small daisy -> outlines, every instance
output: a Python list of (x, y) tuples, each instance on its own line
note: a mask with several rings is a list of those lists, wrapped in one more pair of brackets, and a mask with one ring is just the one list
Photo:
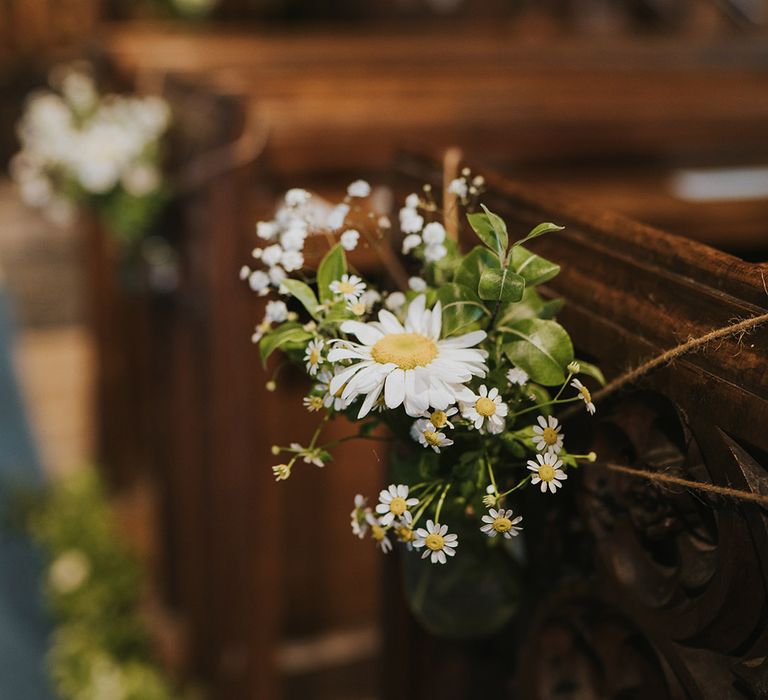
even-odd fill
[(483, 505), (490, 508), (496, 507), (500, 500), (497, 494), (496, 489), (493, 484), (489, 484), (486, 489), (486, 495), (482, 499)]
[(407, 544), (409, 550), (412, 548), (412, 543), (414, 539), (413, 522), (413, 518), (409, 512), (406, 512), (399, 522), (395, 525), (394, 532), (399, 541)]
[(284, 301), (271, 301), (267, 303), (265, 314), (265, 318), (275, 323), (281, 323), (287, 320), (288, 310)]
[(594, 403), (593, 403), (591, 394), (588, 388), (583, 385), (578, 379), (574, 379), (570, 384), (570, 386), (576, 389), (580, 394), (586, 406), (586, 410), (592, 415), (594, 415), (596, 409)]
[(518, 516), (513, 519), (514, 514), (512, 510), (497, 509), (490, 509), (489, 514), (482, 517), (482, 521), (486, 524), (479, 529), (490, 537), (494, 537), (498, 534), (508, 539), (519, 534), (522, 528), (515, 526), (523, 520), (522, 516)]
[(340, 242), (345, 251), (353, 251), (357, 247), (361, 233), (354, 229), (350, 229), (343, 233), (340, 238)]
[(452, 429), (455, 427), (449, 419), (452, 416), (458, 414), (458, 407), (453, 406), (445, 410), (426, 411), (423, 415), (424, 418), (428, 418), (434, 427), (439, 430), (447, 427)]
[(409, 487), (403, 484), (396, 485), (391, 483), (387, 489), (381, 491), (379, 495), (379, 502), (376, 507), (376, 512), (381, 516), (380, 521), (381, 525), (388, 526), (397, 518), (403, 517), (405, 513), (409, 512), (409, 508), (415, 506), (419, 502), (417, 498), (408, 498), (409, 491)]
[(353, 313), (354, 315), (359, 317), (364, 315), (368, 310), (365, 303), (361, 298), (361, 300), (347, 304), (347, 309)]
[(351, 521), (351, 526), (353, 534), (359, 538), (363, 539), (368, 529), (368, 525), (367, 516), (370, 512), (370, 508), (367, 508), (367, 499), (360, 494), (356, 494), (354, 501), (354, 510), (350, 513)]
[(531, 483), (536, 484), (541, 483), (541, 492), (545, 493), (548, 487), (551, 493), (555, 493), (558, 488), (562, 487), (562, 481), (567, 480), (567, 474), (560, 468), (563, 464), (556, 454), (550, 453), (536, 455), (536, 461), (532, 460), (527, 460), (527, 468), (533, 472)]
[(527, 373), (523, 370), (519, 368), (515, 367), (508, 371), (506, 376), (508, 381), (509, 381), (510, 385), (517, 385), (522, 386), (529, 382), (529, 377)]
[(325, 464), (320, 455), (320, 450), (318, 449), (305, 448), (298, 443), (290, 443), (290, 449), (296, 453), (298, 457), (302, 458), (303, 462), (308, 464), (312, 464), (319, 467), (324, 467)]
[(421, 559), (430, 557), (431, 563), (438, 563), (445, 564), (447, 560), (446, 555), (451, 556), (455, 556), (455, 550), (458, 544), (458, 536), (455, 534), (448, 534), (448, 526), (435, 523), (429, 519), (426, 524), (426, 529), (420, 528), (415, 531), (415, 538), (412, 546), (418, 549), (426, 547)]
[(555, 453), (559, 453), (563, 445), (564, 436), (561, 432), (561, 427), (554, 416), (545, 417), (540, 415), (537, 419), (538, 425), (533, 427), (534, 436), (533, 442), (537, 450), (541, 452), (551, 451)]
[(472, 399), (459, 401), (463, 417), (471, 421), (476, 429), (493, 434), (497, 434), (503, 431), (505, 423), (504, 418), (508, 412), (508, 407), (502, 401), (497, 388), (488, 389), (482, 384), (477, 395), (472, 395)]
[(358, 277), (354, 275), (344, 274), (340, 280), (336, 280), (330, 283), (329, 287), (331, 292), (339, 296), (343, 296), (346, 301), (350, 303), (354, 303), (358, 301), (360, 296), (364, 293), (366, 286), (364, 282)]
[(371, 535), (377, 545), (385, 554), (392, 550), (392, 544), (390, 540), (387, 536), (387, 531), (380, 521), (369, 512), (366, 515), (366, 521), (371, 529)]
[(418, 442), (425, 447), (431, 447), (438, 455), (441, 451), (440, 448), (452, 445), (455, 441), (448, 439), (444, 433), (439, 431), (428, 419), (421, 419), (417, 422)]
[(307, 372), (312, 376), (316, 375), (319, 367), (323, 360), (322, 353), (324, 343), (322, 339), (317, 338), (309, 342), (307, 346), (304, 358)]
[(302, 401), (304, 406), (308, 412), (317, 412), (323, 408), (323, 400), (321, 396), (313, 395), (304, 397)]
[(364, 180), (360, 179), (350, 183), (347, 189), (347, 193), (349, 197), (358, 198), (364, 198), (369, 196), (371, 192), (371, 187), (369, 183)]
[(276, 481), (286, 480), (290, 477), (291, 473), (291, 467), (287, 464), (278, 464), (280, 465), (273, 466), (272, 469)]

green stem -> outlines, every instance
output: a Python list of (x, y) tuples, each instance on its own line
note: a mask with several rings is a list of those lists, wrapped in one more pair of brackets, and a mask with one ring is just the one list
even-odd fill
[(515, 418), (526, 413), (533, 411), (541, 410), (541, 408), (552, 405), (556, 405), (569, 403), (580, 400), (579, 396), (566, 399), (553, 400), (524, 409), (515, 413), (514, 416)]
[(435, 514), (435, 523), (439, 523), (440, 514), (442, 509), (443, 504), (446, 497), (447, 493), (451, 486), (451, 483), (448, 483), (444, 488), (437, 506)]
[(529, 475), (523, 479), (516, 485), (510, 489), (503, 493), (498, 495), (499, 498), (503, 498), (526, 485), (531, 479), (532, 475)]
[(569, 380), (572, 378), (573, 374), (572, 372), (569, 372), (568, 376), (566, 377), (565, 381), (555, 396), (553, 400), (555, 401), (558, 400), (565, 388), (568, 384)]
[(424, 500), (421, 505), (419, 509), (413, 519), (412, 528), (415, 529), (416, 525), (424, 512), (432, 502), (437, 494), (437, 490), (439, 490), (439, 483), (437, 489), (427, 496), (424, 496)]
[(486, 464), (490, 479), (494, 489), (496, 496), (499, 497), (499, 494), (492, 467), (490, 459), (486, 455), (485, 460), (486, 458)]

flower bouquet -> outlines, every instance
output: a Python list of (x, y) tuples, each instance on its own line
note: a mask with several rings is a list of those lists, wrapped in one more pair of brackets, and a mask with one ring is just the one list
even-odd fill
[(89, 72), (81, 66), (65, 66), (53, 70), (50, 79), (51, 89), (31, 94), (17, 129), (21, 150), (13, 157), (10, 170), (25, 203), (41, 210), (53, 221), (64, 224), (71, 222), (79, 206), (86, 205), (93, 208), (106, 222), (110, 230), (124, 243), (134, 243), (144, 234), (169, 198), (169, 188), (161, 172), (162, 139), (170, 124), (170, 109), (162, 98), (100, 94)]
[[(378, 427), (395, 443), (390, 453), (391, 482), (373, 503), (357, 494), (351, 516), (352, 532), (359, 538), (369, 537), (383, 553), (402, 546), (406, 586), (414, 612), (431, 631), (452, 636), (478, 636), (498, 630), (516, 612), (515, 570), (520, 571), (523, 548), (515, 539), (525, 526), (525, 515), (515, 504), (522, 489), (535, 488), (543, 499), (556, 495), (582, 460), (594, 460), (596, 456), (569, 453), (562, 425), (552, 414), (554, 407), (579, 401), (594, 414), (590, 391), (577, 376), (586, 375), (603, 382), (598, 368), (576, 359), (568, 333), (554, 318), (562, 303), (544, 298), (536, 288), (558, 274), (560, 267), (528, 250), (526, 242), (562, 229), (546, 222), (513, 241), (503, 220), (480, 203), (484, 179), (465, 170), (448, 187), (453, 206), (462, 208), (478, 243), (465, 253), (442, 224), (444, 213), (428, 187), (408, 196), (398, 214), (402, 253), (414, 272), (405, 289), (386, 290), (374, 287), (351, 267), (346, 254), (362, 244), (381, 251), (394, 236), (390, 220), (371, 211), (372, 190), (364, 180), (351, 183), (344, 201), (331, 209), (302, 189), (289, 190), (274, 219), (257, 224), (257, 234), (265, 243), (252, 252), (258, 264), (241, 269), (241, 276), (258, 295), (274, 295), (253, 335), (264, 363), (277, 349), (305, 369), (313, 384), (303, 401), (304, 410), (323, 415), (309, 444), (274, 445), (272, 451), (284, 459), (272, 469), (277, 481), (288, 479), (298, 465), (327, 465), (333, 445), (322, 442), (324, 424), (341, 413), (358, 429), (353, 437), (382, 439)], [(311, 244), (327, 242), (327, 251), (312, 272), (305, 256)]]

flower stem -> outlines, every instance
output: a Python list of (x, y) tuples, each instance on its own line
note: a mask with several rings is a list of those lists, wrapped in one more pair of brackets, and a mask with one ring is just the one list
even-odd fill
[(494, 489), (496, 496), (499, 497), (499, 494), (495, 478), (490, 459), (486, 456), (486, 464), (490, 479)]
[(565, 388), (568, 384), (569, 380), (572, 378), (573, 374), (572, 372), (569, 372), (568, 376), (566, 377), (565, 381), (555, 396), (553, 400), (555, 401), (558, 400)]
[(516, 485), (510, 489), (503, 493), (498, 495), (499, 498), (502, 498), (518, 490), (528, 483), (533, 475), (529, 475), (523, 479)]
[(515, 413), (513, 417), (516, 417), (529, 412), (539, 410), (544, 407), (552, 405), (557, 405), (562, 404), (569, 403), (580, 400), (580, 396), (578, 396), (566, 399), (553, 400), (524, 409)]
[(435, 523), (438, 523), (443, 504), (446, 497), (447, 493), (451, 486), (451, 483), (448, 483), (444, 488), (437, 506), (435, 514)]

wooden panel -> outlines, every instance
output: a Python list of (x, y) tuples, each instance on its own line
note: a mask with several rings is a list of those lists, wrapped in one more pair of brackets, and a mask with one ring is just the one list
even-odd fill
[[(536, 535), (527, 539), (529, 562), (524, 612), (502, 639), (460, 648), (425, 639), (405, 616), (391, 627), (390, 661), (399, 687), (436, 690), (432, 684), (443, 664), (451, 663), (450, 682), (436, 681), (442, 697), (461, 698), (478, 689), (504, 697), (567, 698), (740, 698), (765, 696), (767, 629), (764, 613), (768, 588), (767, 521), (759, 507), (656, 486), (586, 466), (557, 508), (536, 516), (535, 498), (522, 507)], [(688, 338), (768, 309), (765, 282), (768, 264), (748, 264), (715, 250), (491, 174), (485, 203), (508, 221), (512, 233), (521, 234), (543, 219), (567, 226), (561, 234), (540, 239), (530, 246), (563, 266), (563, 272), (551, 285), (550, 292), (566, 299), (562, 318), (581, 354), (599, 362), (611, 376)], [(598, 409), (596, 420), (573, 419), (566, 429), (581, 449), (596, 449), (602, 459), (768, 494), (768, 438), (762, 426), (768, 425), (768, 375), (764, 358), (768, 340), (765, 326), (746, 337), (726, 340), (657, 371)], [(427, 161), (415, 158), (401, 162), (403, 192), (424, 181), (439, 183), (439, 171)], [(404, 646), (439, 665), (410, 664), (396, 651)]]

